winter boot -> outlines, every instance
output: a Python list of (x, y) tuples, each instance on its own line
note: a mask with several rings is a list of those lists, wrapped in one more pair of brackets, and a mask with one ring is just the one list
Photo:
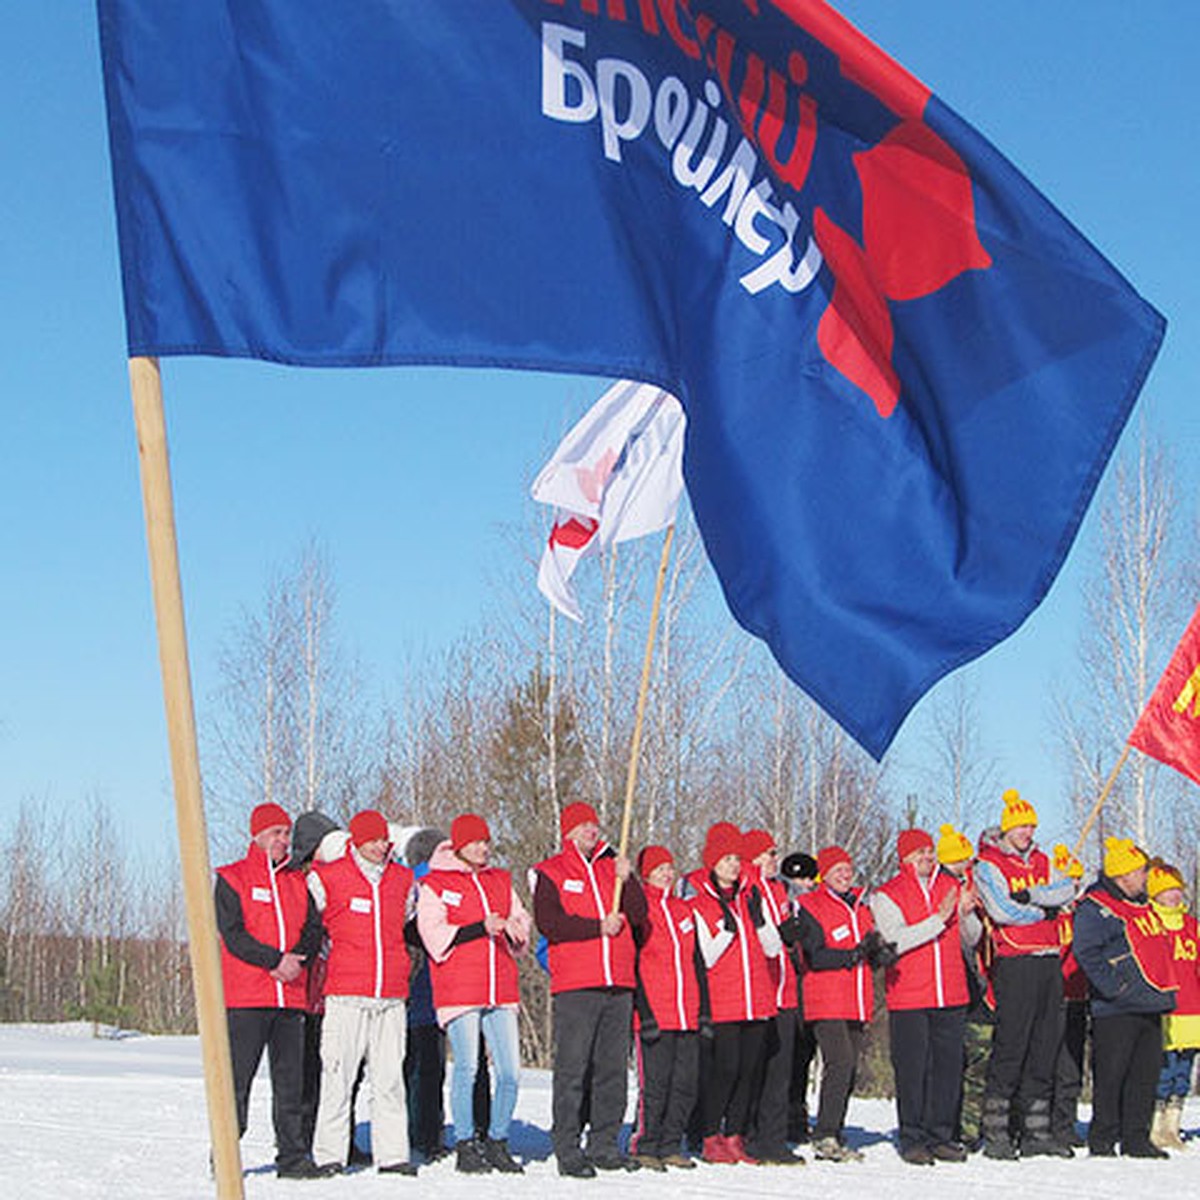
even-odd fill
[(739, 1161), (729, 1139), (718, 1133), (704, 1138), (702, 1158), (705, 1162), (715, 1164), (734, 1164)]
[(1156, 1099), (1150, 1134), (1150, 1140), (1153, 1145), (1162, 1149), (1168, 1148), (1168, 1141), (1167, 1124), (1168, 1120), (1166, 1100)]
[(507, 1141), (500, 1139), (487, 1138), (481, 1143), (484, 1158), (491, 1167), (500, 1173), (524, 1173), (524, 1167), (510, 1155)]
[(1051, 1135), (1050, 1104), (1048, 1100), (1041, 1099), (1030, 1102), (1023, 1121), (1023, 1133), (1020, 1145), (1021, 1157), (1046, 1156), (1065, 1158), (1074, 1158), (1074, 1152), (1070, 1146), (1059, 1142)]
[(1174, 1151), (1186, 1151), (1188, 1146), (1182, 1135), (1181, 1128), (1185, 1098), (1181, 1096), (1173, 1096), (1167, 1100), (1165, 1118), (1165, 1139), (1162, 1144), (1163, 1148)]
[(826, 1136), (817, 1139), (813, 1146), (815, 1157), (820, 1160), (839, 1162), (857, 1162), (863, 1159), (861, 1152), (843, 1144), (837, 1137)]
[(1008, 1099), (992, 1096), (985, 1097), (981, 1123), (981, 1131), (984, 1143), (983, 1152), (986, 1158), (1001, 1160), (1015, 1160), (1018, 1155), (1009, 1130), (1009, 1124), (1011, 1105)]
[(482, 1144), (476, 1138), (457, 1142), (456, 1149), (456, 1170), (461, 1173), (474, 1174), (490, 1173), (492, 1166), (485, 1155)]

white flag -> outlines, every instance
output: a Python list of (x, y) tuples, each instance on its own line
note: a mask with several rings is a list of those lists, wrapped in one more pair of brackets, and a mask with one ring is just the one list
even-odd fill
[(630, 540), (664, 528), (674, 521), (683, 485), (682, 461), (685, 418), (681, 405), (672, 395), (654, 386), (623, 381), (611, 387), (567, 435), (533, 484), (533, 498), (559, 508), (539, 569), (538, 586), (551, 602), (574, 621), (583, 619), (569, 580), (579, 560), (603, 545)]
[(597, 550), (599, 523), (595, 518), (560, 514), (551, 530), (540, 562), (537, 581), (539, 589), (557, 609), (572, 620), (582, 621), (582, 613), (570, 581), (578, 561)]

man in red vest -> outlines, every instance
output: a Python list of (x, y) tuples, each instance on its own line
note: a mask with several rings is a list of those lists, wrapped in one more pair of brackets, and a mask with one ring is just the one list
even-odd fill
[(350, 1138), (351, 1095), (361, 1062), (367, 1060), (371, 1095), (372, 1156), (380, 1173), (415, 1175), (418, 1169), (409, 1160), (408, 1123), (403, 1071), (410, 964), (404, 929), (415, 908), (412, 871), (392, 859), (389, 828), (382, 813), (366, 809), (349, 822), (351, 840), (343, 858), (316, 866), (307, 883), (322, 916), (329, 943), (321, 1043), (322, 1077), (313, 1150), (318, 1166), (334, 1170), (344, 1165)]
[(922, 829), (906, 829), (897, 838), (900, 872), (874, 891), (870, 903), (877, 930), (885, 941), (894, 945), (898, 956), (885, 976), (892, 1064), (895, 1076), (899, 1151), (904, 1161), (915, 1165), (965, 1161), (968, 1153), (954, 1138), (964, 1058), (965, 1017), (969, 998), (964, 953), (977, 943), (979, 931), (973, 898), (951, 873), (939, 869), (932, 837)]
[[(633, 992), (635, 985), (635, 947), (630, 924), (643, 925), (647, 916), (646, 898), (627, 861), (601, 839), (597, 814), (589, 804), (577, 801), (563, 809), (560, 820), (563, 850), (534, 867), (534, 917), (548, 943), (554, 1037), (552, 1112), (552, 1137), (560, 1175), (589, 1179), (599, 1170), (636, 1169), (640, 1164), (620, 1152), (617, 1141), (625, 1111)], [(590, 1075), (590, 1130), (586, 1156), (581, 1147), (581, 1111), (585, 1079)], [(618, 879), (623, 885), (619, 912), (612, 911)]]
[(313, 1163), (304, 1129), (303, 1102), (304, 1027), (308, 960), (319, 951), (322, 935), (319, 918), (308, 897), (303, 871), (289, 869), (291, 820), (280, 806), (269, 802), (255, 807), (250, 818), (251, 845), (242, 859), (218, 868), (214, 897), (221, 948), (222, 972), (229, 1030), (239, 1134), (245, 1134), (251, 1085), (265, 1048), (268, 1053), (272, 1087), (277, 1175), (283, 1178), (316, 1178), (322, 1174)]
[[(1075, 897), (1076, 881), (1062, 874), (1052, 878), (1051, 859), (1033, 843), (1038, 818), (1034, 807), (1014, 789), (1006, 790), (999, 829), (984, 830), (973, 878), (988, 921), (994, 955), (992, 973), (996, 1020), (985, 1088), (982, 1126), (985, 1156), (998, 1160), (1037, 1155), (1073, 1157), (1072, 1149), (1054, 1139), (1051, 1127), (1051, 1106), (1054, 1072), (1062, 1035), (1062, 981), (1058, 911)], [(1022, 1124), (1019, 1148), (1009, 1132), (1014, 1103), (1019, 1106)]]
[(1167, 1152), (1153, 1144), (1150, 1137), (1156, 1088), (1163, 1057), (1161, 1015), (1173, 1011), (1178, 984), (1172, 960), (1172, 948), (1164, 926), (1148, 902), (1146, 891), (1148, 861), (1145, 853), (1128, 839), (1106, 838), (1103, 874), (1086, 892), (1076, 908), (1074, 923), (1074, 953), (1090, 984), (1094, 1071), (1093, 1114), (1088, 1137), (1090, 1155), (1112, 1157), (1118, 1138), (1123, 1156), (1139, 1158), (1167, 1158)]

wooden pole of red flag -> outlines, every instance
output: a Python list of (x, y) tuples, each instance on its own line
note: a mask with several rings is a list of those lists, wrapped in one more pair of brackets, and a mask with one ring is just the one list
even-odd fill
[[(627, 856), (634, 794), (635, 792), (643, 724), (661, 601), (674, 531), (673, 522), (666, 530), (661, 553), (646, 642), (628, 765), (621, 830), (618, 853), (622, 857)], [(619, 910), (624, 882), (618, 877), (615, 887), (612, 910), (614, 914)]]
[(220, 1200), (241, 1200), (244, 1195), (232, 1071), (224, 1000), (185, 627), (160, 375), (157, 359), (138, 357), (129, 359), (130, 376), (153, 595), (173, 782), (191, 965), (205, 1079), (216, 1193)]
[(1103, 787), (1082, 828), (1073, 852), (1074, 857), (1081, 858), (1084, 844), (1091, 829), (1098, 817), (1112, 789), (1119, 774), (1126, 762), (1130, 753), (1131, 747), (1127, 742), (1113, 769)]

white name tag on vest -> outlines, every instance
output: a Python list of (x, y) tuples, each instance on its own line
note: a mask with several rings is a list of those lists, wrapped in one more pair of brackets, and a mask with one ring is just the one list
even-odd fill
[(850, 930), (848, 925), (841, 925), (831, 931), (831, 935), (833, 939), (838, 941), (845, 940), (850, 937)]
[(269, 888), (257, 887), (252, 887), (251, 897), (253, 901), (257, 902), (272, 903), (272, 893)]
[(562, 891), (575, 894), (582, 894), (584, 891), (584, 884), (583, 880), (569, 879), (564, 881)]
[(453, 907), (457, 907), (461, 904), (462, 898), (461, 894), (453, 891), (446, 891), (442, 893), (442, 900), (448, 906)]
[(369, 914), (371, 911), (371, 899), (364, 897), (351, 897), (349, 905), (350, 911), (358, 913)]
[(679, 923), (679, 930), (685, 934), (692, 931), (693, 927), (693, 923), (690, 918), (686, 918)]

